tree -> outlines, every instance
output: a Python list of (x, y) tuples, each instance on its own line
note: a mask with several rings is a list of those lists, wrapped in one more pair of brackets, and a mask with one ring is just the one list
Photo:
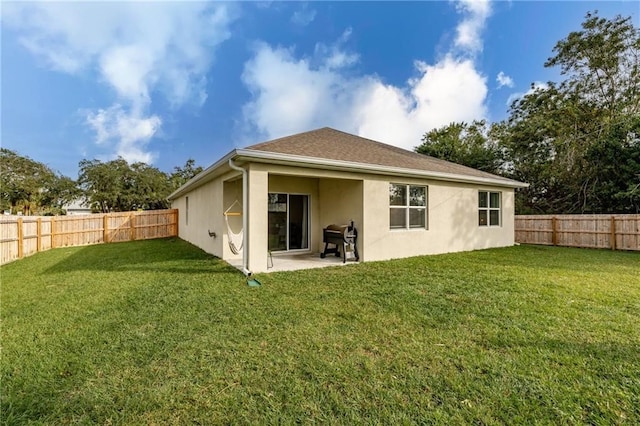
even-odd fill
[(14, 212), (19, 209), (25, 214), (50, 212), (59, 212), (63, 204), (69, 201), (78, 194), (75, 182), (69, 178), (56, 173), (44, 164), (20, 155), (16, 152), (0, 147), (0, 163), (1, 171), (0, 176), (2, 209), (10, 208)]
[(635, 142), (637, 138), (637, 118), (640, 112), (640, 31), (632, 26), (631, 18), (616, 17), (610, 20), (588, 13), (582, 25), (582, 30), (573, 32), (556, 44), (553, 55), (544, 65), (548, 67), (559, 66), (565, 79), (558, 83), (551, 82), (516, 101), (511, 107), (501, 142), (508, 160), (508, 170), (511, 177), (528, 182), (530, 187), (517, 193), (516, 207), (520, 213), (604, 213), (638, 211), (636, 187), (640, 186), (640, 173)]
[(163, 172), (154, 167), (148, 165), (144, 163), (133, 163), (131, 167), (133, 181), (131, 183), (132, 187), (131, 192), (133, 195), (132, 200), (134, 204), (130, 209), (164, 209), (170, 207), (167, 198), (172, 191), (171, 183), (168, 176)]
[(630, 17), (624, 18), (619, 15), (611, 20), (599, 17), (596, 12), (586, 14), (581, 31), (571, 32), (566, 39), (559, 41), (554, 48), (555, 55), (547, 60), (545, 67), (559, 66), (562, 74), (568, 77), (562, 84), (564, 91), (574, 94), (602, 112), (602, 124), (613, 124), (618, 117), (637, 114), (640, 112), (640, 30), (634, 27)]
[(184, 184), (189, 180), (204, 170), (201, 166), (195, 166), (195, 160), (190, 158), (185, 163), (184, 167), (174, 167), (174, 172), (170, 175), (170, 179), (171, 185), (173, 190), (177, 189)]
[(493, 173), (500, 173), (503, 162), (502, 152), (496, 140), (492, 138), (492, 128), (488, 130), (486, 121), (480, 120), (468, 124), (463, 122), (450, 124), (427, 132), (423, 137), (421, 145), (416, 148), (416, 152)]
[(121, 158), (104, 163), (99, 160), (82, 160), (79, 164), (79, 182), (92, 208), (102, 212), (125, 211), (140, 209), (159, 209), (168, 207), (167, 197), (171, 191), (171, 187), (168, 176), (156, 168), (143, 163), (136, 163), (129, 165), (125, 159)]
[(48, 214), (64, 214), (64, 206), (74, 201), (82, 196), (82, 192), (75, 181), (65, 176), (58, 176), (49, 189), (42, 193), (41, 204), (47, 207), (41, 212)]
[(592, 207), (594, 211), (629, 213), (640, 213), (640, 117), (636, 117), (631, 123), (619, 123), (612, 126), (607, 133), (600, 138), (590, 147), (585, 156), (589, 169), (597, 171), (592, 182), (593, 194)]

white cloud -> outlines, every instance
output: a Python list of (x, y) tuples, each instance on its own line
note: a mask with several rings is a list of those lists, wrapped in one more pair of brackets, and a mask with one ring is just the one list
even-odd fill
[(457, 25), (456, 32), (455, 45), (460, 48), (469, 53), (476, 53), (482, 51), (483, 45), (482, 34), (486, 21), (491, 13), (491, 5), (489, 0), (463, 0), (456, 2), (456, 7), (460, 13), (465, 15), (464, 19)]
[(501, 88), (505, 86), (510, 88), (514, 87), (514, 82), (512, 78), (504, 73), (505, 72), (501, 71), (497, 74), (496, 80), (498, 83), (498, 88)]
[(244, 106), (245, 121), (253, 131), (269, 139), (318, 127), (330, 126), (409, 149), (419, 145), (421, 137), (427, 130), (448, 124), (452, 121), (470, 120), (485, 116), (486, 79), (475, 70), (472, 62), (448, 56), (433, 66), (417, 61), (415, 66), (419, 76), (401, 87), (385, 84), (376, 76), (345, 77), (341, 73), (342, 69), (333, 68), (328, 62), (333, 56), (328, 56), (326, 62), (314, 67), (309, 59), (296, 59), (288, 49), (274, 48), (262, 43), (257, 50), (255, 57), (245, 65), (243, 80), (254, 95), (254, 100)]
[[(3, 5), (2, 20), (20, 33), (22, 44), (35, 55), (43, 60), (44, 65), (56, 71), (75, 74), (96, 72), (100, 81), (110, 87), (118, 97), (112, 108), (102, 109), (87, 116), (87, 124), (96, 130), (97, 142), (105, 141), (94, 120), (106, 111), (117, 111), (119, 127), (132, 126), (130, 131), (122, 130), (116, 152), (131, 161), (153, 157), (143, 149), (149, 141), (148, 133), (155, 134), (161, 123), (160, 118), (149, 113), (154, 96), (160, 96), (175, 108), (188, 104), (202, 105), (206, 98), (206, 75), (212, 63), (215, 47), (230, 36), (228, 29), (231, 18), (227, 4), (190, 2), (13, 2)], [(146, 131), (140, 131), (142, 123), (151, 124)], [(107, 139), (115, 143), (113, 131)]]
[(96, 132), (98, 144), (115, 143), (116, 147), (115, 154), (124, 158), (130, 162), (139, 162), (151, 163), (154, 159), (154, 154), (145, 151), (144, 149), (149, 141), (160, 129), (162, 121), (158, 116), (141, 117), (126, 111), (119, 105), (115, 105), (107, 109), (100, 109), (96, 112), (88, 112), (86, 119), (88, 124)]
[(510, 107), (513, 102), (533, 93), (538, 90), (545, 90), (549, 87), (547, 83), (538, 81), (532, 83), (530, 89), (526, 92), (519, 92), (513, 93), (508, 97), (506, 105)]
[(415, 77), (398, 86), (385, 83), (378, 75), (355, 75), (351, 67), (359, 61), (359, 56), (344, 47), (351, 34), (349, 27), (333, 46), (317, 45), (313, 57), (295, 57), (293, 49), (276, 48), (263, 43), (258, 44), (253, 58), (246, 63), (242, 78), (252, 95), (252, 100), (243, 106), (245, 132), (251, 138), (274, 138), (319, 127), (329, 126), (408, 149), (418, 146), (425, 132), (455, 121), (469, 121), (486, 117), (487, 79), (476, 68), (473, 57), (482, 47), (481, 31), (490, 12), (489, 2), (463, 2), (455, 7), (463, 16), (454, 45), (450, 51), (434, 64), (416, 61), (414, 65)]
[(316, 14), (316, 9), (309, 9), (306, 2), (302, 7), (302, 8), (294, 12), (291, 18), (291, 22), (297, 25), (302, 26), (306, 26), (310, 24), (315, 18)]
[(352, 28), (348, 27), (342, 34), (336, 42), (330, 46), (320, 43), (316, 44), (314, 54), (316, 61), (322, 63), (331, 69), (336, 69), (349, 67), (355, 64), (359, 61), (359, 55), (343, 50), (343, 46), (349, 39), (352, 33)]

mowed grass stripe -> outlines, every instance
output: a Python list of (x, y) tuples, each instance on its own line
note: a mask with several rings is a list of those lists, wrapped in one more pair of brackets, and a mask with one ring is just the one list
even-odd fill
[(524, 246), (257, 276), (263, 287), (247, 287), (243, 276), (225, 263), (180, 240), (168, 239), (51, 250), (2, 267), (1, 309), (2, 321), (2, 420), (3, 424), (122, 423), (225, 423), (244, 424), (314, 422), (346, 424), (361, 423), (496, 423), (637, 424), (640, 414), (640, 253)]

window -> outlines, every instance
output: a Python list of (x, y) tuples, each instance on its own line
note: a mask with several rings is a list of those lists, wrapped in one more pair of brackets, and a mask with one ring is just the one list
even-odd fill
[(189, 221), (189, 196), (185, 197), (185, 205), (186, 203), (185, 212), (185, 224), (188, 225)]
[(479, 191), (479, 226), (501, 226), (501, 193), (499, 192)]
[(389, 189), (390, 221), (390, 229), (427, 228), (427, 186), (421, 186), (398, 184), (390, 184)]

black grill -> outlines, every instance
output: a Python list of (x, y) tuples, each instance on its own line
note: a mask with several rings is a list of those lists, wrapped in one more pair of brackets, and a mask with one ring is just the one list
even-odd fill
[[(343, 263), (346, 262), (346, 256), (347, 248), (350, 244), (352, 246), (356, 261), (360, 260), (357, 248), (357, 230), (352, 222), (348, 225), (338, 225), (332, 224), (323, 229), (323, 241), (325, 244), (324, 251), (320, 254), (321, 258), (325, 258), (327, 254), (334, 253), (336, 257), (343, 257)], [(331, 245), (334, 247), (329, 247)]]

